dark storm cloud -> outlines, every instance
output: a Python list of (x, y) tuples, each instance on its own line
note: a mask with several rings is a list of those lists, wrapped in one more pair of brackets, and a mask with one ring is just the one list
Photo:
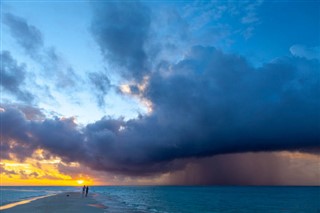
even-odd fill
[(21, 160), (31, 156), (34, 151), (38, 148), (42, 148), (48, 150), (52, 153), (60, 156), (67, 161), (74, 161), (86, 151), (82, 150), (83, 146), (83, 136), (77, 129), (76, 125), (74, 123), (72, 118), (66, 119), (48, 119), (40, 121), (28, 120), (25, 114), (17, 108), (8, 108), (0, 113), (1, 127), (1, 145), (3, 149), (1, 149), (1, 157), (4, 158), (10, 159), (9, 152), (17, 158)]
[(4, 15), (3, 21), (9, 28), (12, 35), (16, 40), (24, 49), (31, 57), (33, 57), (37, 55), (39, 50), (43, 47), (43, 40), (41, 32), (35, 27), (27, 23), (25, 19), (21, 18), (9, 13), (8, 13)]
[(21, 64), (19, 65), (15, 59), (11, 56), (10, 52), (6, 51), (2, 51), (0, 54), (1, 59), (2, 63), (0, 70), (1, 79), (0, 84), (3, 89), (13, 95), (18, 99), (21, 101), (27, 102), (31, 102), (34, 98), (34, 96), (24, 88), (25, 78), (26, 80), (26, 74), (25, 65)]
[(1, 112), (0, 116), (1, 126), (1, 157), (3, 159), (11, 159), (10, 154), (14, 154), (18, 159), (22, 160), (31, 155), (33, 151), (37, 145), (30, 139), (30, 135), (28, 135), (29, 129), (28, 123), (25, 118), (25, 116), (22, 112), (17, 109), (9, 108), (5, 112)]
[(97, 3), (93, 4), (94, 8), (94, 17), (91, 28), (93, 35), (99, 45), (102, 52), (105, 57), (109, 62), (113, 62), (125, 68), (123, 71), (126, 77), (135, 78), (140, 80), (147, 71), (148, 67), (147, 56), (145, 49), (145, 44), (148, 36), (150, 25), (150, 12), (147, 7), (138, 2), (116, 2), (103, 3)]
[(46, 117), (42, 110), (44, 110), (34, 106), (33, 106), (29, 104), (16, 104), (18, 103), (12, 104), (7, 104), (1, 103), (0, 106), (0, 108), (6, 109), (7, 108), (11, 108), (16, 109), (22, 112), (26, 118), (27, 120), (31, 120), (38, 121), (45, 120), (46, 118)]
[(34, 137), (34, 141), (39, 146), (45, 149), (50, 150), (50, 152), (54, 154), (62, 157), (65, 161), (77, 161), (80, 156), (88, 150), (83, 150), (83, 136), (77, 129), (77, 127), (72, 118), (66, 119), (60, 119), (56, 118), (54, 119), (48, 119), (41, 122), (32, 122), (30, 125), (30, 131)]
[[(133, 120), (114, 119), (107, 117), (81, 128), (73, 123), (72, 119), (66, 120), (57, 119), (40, 122), (13, 119), (12, 121), (25, 124), (28, 128), (1, 132), (13, 138), (19, 135), (18, 140), (22, 141), (27, 129), (32, 136), (25, 138), (40, 147), (71, 161), (78, 161), (96, 170), (110, 171), (135, 175), (147, 175), (159, 172), (170, 171), (183, 168), (184, 163), (175, 163), (175, 159), (201, 158), (218, 154), (254, 151), (293, 150), (317, 149), (320, 145), (319, 126), (320, 107), (319, 98), (319, 61), (293, 57), (286, 57), (275, 60), (259, 68), (254, 68), (241, 56), (223, 53), (212, 47), (194, 46), (183, 60), (170, 66), (168, 70), (162, 69), (149, 75), (148, 83), (145, 89), (139, 92), (142, 97), (152, 102), (152, 112), (148, 115), (142, 115)], [(9, 112), (1, 112), (2, 117)], [(9, 126), (20, 126), (12, 124)], [(3, 124), (8, 123), (4, 120)]]
[(89, 73), (89, 75), (88, 76), (91, 84), (95, 90), (97, 100), (99, 107), (105, 107), (105, 103), (104, 98), (106, 94), (107, 94), (111, 87), (111, 83), (108, 77), (103, 73)]
[[(150, 77), (148, 86), (142, 95), (153, 103), (153, 111), (151, 115), (132, 120), (122, 124), (118, 124), (117, 128), (124, 127), (123, 131), (111, 131), (100, 122), (91, 125), (89, 140), (99, 147), (92, 147), (100, 163), (94, 164), (95, 169), (114, 170), (118, 169), (130, 173), (142, 173), (146, 171), (167, 170), (167, 162), (177, 158), (199, 157), (210, 156), (215, 154), (251, 151), (284, 150), (297, 150), (308, 147), (319, 147), (319, 141), (319, 61), (296, 58), (281, 58), (260, 68), (255, 69), (242, 57), (235, 55), (227, 55), (211, 47), (196, 46), (190, 52), (185, 59), (174, 65), (172, 70), (162, 73), (153, 73)], [(98, 127), (93, 130), (92, 126)]]

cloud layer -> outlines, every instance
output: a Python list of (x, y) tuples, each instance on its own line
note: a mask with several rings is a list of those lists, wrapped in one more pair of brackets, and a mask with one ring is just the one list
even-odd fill
[(72, 119), (48, 119), (40, 122), (27, 120), (25, 116), (17, 110), (7, 109), (1, 113), (2, 124), (6, 124), (2, 129), (3, 144), (7, 144), (13, 141), (31, 149), (38, 147), (48, 150), (52, 153), (60, 156), (67, 161), (78, 161), (97, 170), (111, 171), (135, 175), (149, 174), (178, 169), (182, 166), (170, 163), (174, 160), (193, 157), (200, 158), (217, 154), (256, 151), (287, 150), (301, 150), (307, 148), (319, 147), (319, 65), (319, 61), (293, 57), (280, 58), (260, 68), (253, 68), (244, 58), (237, 55), (226, 54), (212, 47), (194, 46), (186, 57), (166, 70), (151, 73), (146, 88), (140, 92), (142, 97), (149, 100), (153, 104), (152, 112), (148, 115), (127, 121), (105, 117), (98, 121), (82, 128), (76, 125)]

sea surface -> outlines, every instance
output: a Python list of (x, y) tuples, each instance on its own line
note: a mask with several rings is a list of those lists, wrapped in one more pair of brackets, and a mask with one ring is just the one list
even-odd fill
[[(224, 186), (205, 186), (201, 187), (195, 186), (97, 186), (90, 187), (89, 193), (93, 193), (95, 198), (108, 208), (104, 212), (121, 213), (232, 213), (239, 213), (243, 212), (254, 213), (266, 212), (275, 213), (320, 213), (320, 187), (246, 187)], [(81, 187), (0, 187), (0, 197), (1, 205), (33, 197), (58, 193), (65, 191), (81, 191)]]

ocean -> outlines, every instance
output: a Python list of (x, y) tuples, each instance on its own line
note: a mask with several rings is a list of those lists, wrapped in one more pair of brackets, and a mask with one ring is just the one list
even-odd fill
[[(197, 186), (91, 186), (88, 193), (93, 193), (96, 199), (108, 207), (104, 212), (121, 213), (243, 213), (258, 213), (262, 212), (271, 213), (320, 213), (320, 187), (251, 187), (229, 186), (205, 186), (201, 187)], [(0, 197), (1, 205), (9, 203), (23, 200), (28, 198), (67, 191), (81, 191), (81, 187), (0, 187)]]

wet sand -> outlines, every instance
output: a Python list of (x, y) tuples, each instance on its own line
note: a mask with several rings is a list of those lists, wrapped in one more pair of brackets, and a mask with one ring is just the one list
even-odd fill
[(66, 193), (63, 193), (34, 200), (28, 203), (20, 205), (15, 206), (11, 208), (5, 209), (0, 211), (2, 213), (25, 213), (29, 212), (36, 213), (76, 213), (102, 213), (106, 207), (99, 203), (94, 199), (92, 194), (89, 194), (88, 197), (82, 197), (82, 194), (77, 192), (70, 192)]

